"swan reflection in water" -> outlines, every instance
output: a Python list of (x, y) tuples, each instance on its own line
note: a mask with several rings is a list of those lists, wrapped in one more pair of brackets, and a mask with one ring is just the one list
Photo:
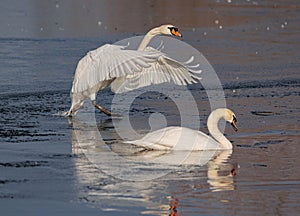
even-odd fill
[[(191, 187), (190, 194), (195, 193), (195, 189), (201, 185), (201, 190), (205, 187), (212, 192), (216, 192), (234, 190), (234, 183), (233, 179), (236, 172), (232, 165), (228, 164), (228, 160), (232, 154), (232, 150), (212, 151), (195, 151), (191, 152), (173, 151), (145, 151), (125, 143), (118, 142), (119, 138), (114, 130), (104, 127), (105, 135), (105, 140), (114, 140), (113, 144), (107, 144), (100, 135), (101, 133), (96, 125), (89, 125), (80, 121), (75, 117), (71, 119), (73, 128), (72, 133), (72, 151), (75, 156), (74, 159), (76, 174), (79, 200), (86, 202), (104, 210), (117, 210), (128, 209), (128, 206), (141, 209), (141, 205), (146, 207), (140, 213), (145, 214), (152, 213), (160, 215), (176, 215), (178, 206), (180, 206), (180, 194), (186, 194), (187, 188), (181, 184)], [(183, 162), (178, 165), (178, 161)]]

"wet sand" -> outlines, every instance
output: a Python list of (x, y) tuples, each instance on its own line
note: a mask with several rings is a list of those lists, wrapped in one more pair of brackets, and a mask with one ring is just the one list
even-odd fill
[[(91, 1), (83, 3), (79, 1), (41, 1), (27, 0), (20, 2), (5, 1), (1, 7), (0, 52), (1, 73), (0, 114), (0, 206), (5, 215), (36, 215), (45, 214), (136, 215), (140, 214), (153, 215), (242, 215), (296, 215), (300, 212), (299, 165), (299, 142), (300, 138), (299, 117), (300, 76), (299, 72), (300, 4), (296, 1), (200, 1), (173, 1), (171, 6), (168, 1), (130, 1), (130, 8), (127, 1)], [(180, 28), (184, 36), (182, 40), (199, 50), (210, 62), (218, 75), (224, 89), (227, 106), (236, 112), (240, 132), (236, 133), (227, 126), (225, 132), (234, 145), (233, 152), (216, 153), (206, 156), (211, 159), (204, 164), (184, 165), (171, 170), (168, 174), (150, 181), (135, 182), (120, 180), (102, 171), (91, 164), (78, 148), (78, 144), (87, 138), (88, 133), (79, 133), (76, 123), (54, 114), (65, 111), (70, 107), (69, 93), (75, 68), (78, 61), (88, 51), (106, 43), (113, 43), (124, 38), (140, 34), (161, 23), (174, 23)], [(180, 119), (172, 101), (154, 94), (140, 96), (131, 107), (130, 120), (137, 131), (144, 133), (149, 129), (148, 119), (151, 113), (162, 113), (168, 121), (168, 125), (180, 125)], [(110, 118), (96, 111), (97, 129), (105, 137), (106, 145), (121, 156), (128, 156), (124, 152)], [(199, 83), (188, 87), (195, 97), (199, 109), (201, 130), (207, 132), (206, 119), (210, 112), (210, 106), (205, 89)], [(107, 88), (97, 98), (109, 110), (114, 94)], [(115, 172), (121, 171), (114, 162), (106, 161), (103, 166), (116, 166)], [(99, 152), (105, 158), (109, 158), (103, 149)], [(235, 176), (229, 175), (233, 169)]]

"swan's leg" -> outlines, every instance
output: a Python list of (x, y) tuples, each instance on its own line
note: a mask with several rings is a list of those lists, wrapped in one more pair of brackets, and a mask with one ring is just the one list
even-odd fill
[(73, 98), (72, 99), (72, 104), (70, 109), (68, 110), (70, 111), (65, 112), (63, 115), (67, 117), (73, 116), (83, 105), (83, 101), (78, 99), (75, 97)]
[(75, 115), (74, 114), (83, 106), (83, 102), (79, 103), (81, 104), (78, 104), (72, 108), (71, 108), (69, 112), (69, 116)]
[(98, 109), (103, 112), (108, 116), (111, 116), (112, 114), (112, 113), (108, 111), (104, 108), (103, 107), (96, 103), (96, 100), (92, 100), (93, 105)]

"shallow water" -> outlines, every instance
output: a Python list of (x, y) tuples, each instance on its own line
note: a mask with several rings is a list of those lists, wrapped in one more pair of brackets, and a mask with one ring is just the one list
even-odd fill
[[(1, 19), (6, 24), (1, 26), (0, 51), (1, 79), (0, 94), (0, 189), (1, 209), (8, 215), (24, 213), (30, 215), (48, 212), (49, 215), (61, 213), (77, 214), (124, 215), (295, 215), (300, 213), (299, 146), (300, 135), (299, 118), (300, 107), (299, 44), (300, 4), (296, 1), (211, 1), (199, 4), (194, 0), (183, 5), (178, 1), (163, 10), (167, 2), (148, 1), (146, 5), (136, 5), (146, 11), (133, 13), (130, 7), (121, 10), (121, 6), (105, 1), (92, 1), (83, 6), (76, 0), (73, 8), (85, 10), (87, 26), (78, 23), (77, 30), (71, 25), (75, 15), (69, 12), (66, 19), (59, 10), (68, 8), (66, 2), (48, 2), (37, 7), (36, 2), (28, 0), (17, 3), (19, 7), (1, 6)], [(148, 152), (135, 153), (136, 148), (120, 145), (121, 139), (116, 132), (113, 120), (96, 111), (96, 126), (88, 127), (80, 121), (63, 118), (56, 114), (67, 110), (70, 105), (69, 92), (77, 62), (87, 51), (106, 43), (112, 43), (135, 34), (141, 34), (153, 26), (164, 22), (176, 23), (184, 35), (182, 40), (199, 50), (213, 66), (223, 86), (227, 106), (236, 112), (239, 130), (237, 134), (227, 126), (225, 132), (234, 145), (233, 152), (196, 152), (189, 156), (191, 162), (180, 166), (160, 163), (154, 164), (140, 163), (158, 156)], [(181, 125), (181, 120), (173, 102), (163, 95), (149, 92), (138, 97), (131, 106), (130, 116), (132, 127), (142, 134), (152, 129), (148, 121), (149, 117), (162, 117), (150, 114), (162, 113), (169, 125)], [(188, 87), (197, 101), (200, 117), (200, 130), (207, 132), (205, 121), (210, 112), (210, 104), (205, 90), (199, 83)], [(110, 110), (114, 94), (107, 88), (98, 95), (98, 102)], [(28, 21), (38, 16), (48, 5), (52, 12), (47, 12), (50, 22), (46, 19), (34, 24)], [(91, 163), (82, 152), (101, 155), (100, 165)], [(143, 13), (149, 14), (136, 25), (130, 25), (122, 17), (135, 21)], [(168, 162), (181, 158), (184, 153), (171, 153)], [(97, 14), (97, 9), (104, 11), (103, 4), (111, 9), (101, 16)], [(106, 143), (95, 143), (94, 137), (100, 134)], [(125, 181), (128, 176), (140, 178), (145, 181)], [(16, 14), (14, 20), (7, 28), (7, 17)], [(31, 14), (32, 5), (40, 9), (38, 13)], [(111, 10), (121, 15), (110, 18)], [(96, 148), (92, 150), (88, 148), (93, 141)], [(130, 159), (119, 162), (119, 157)], [(47, 32), (47, 24), (53, 28)], [(86, 30), (84, 35), (80, 29)], [(85, 144), (87, 149), (81, 149)], [(95, 32), (95, 25), (99, 27)]]

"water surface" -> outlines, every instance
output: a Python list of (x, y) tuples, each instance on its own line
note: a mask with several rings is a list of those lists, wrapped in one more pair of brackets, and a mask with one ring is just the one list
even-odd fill
[[(299, 131), (300, 83), (299, 68), (300, 6), (297, 1), (204, 1), (200, 4), (196, 1), (171, 1), (135, 1), (91, 1), (83, 3), (79, 1), (28, 1), (4, 2), (1, 6), (0, 71), (0, 123), (0, 195), (2, 211), (9, 215), (22, 213), (32, 215), (47, 211), (49, 215), (61, 213), (77, 214), (122, 215), (296, 215), (300, 212)], [(80, 123), (55, 115), (68, 109), (70, 105), (69, 92), (77, 62), (88, 51), (106, 43), (112, 43), (130, 36), (141, 34), (160, 23), (174, 23), (180, 28), (184, 36), (182, 40), (199, 50), (209, 60), (219, 77), (225, 92), (227, 106), (236, 112), (240, 132), (236, 133), (229, 127), (224, 131), (234, 145), (233, 152), (195, 152), (191, 159), (204, 159), (196, 163), (173, 166), (166, 174), (152, 180), (132, 182), (119, 179), (104, 172), (89, 162), (78, 146), (89, 134), (88, 128), (80, 128)], [(149, 130), (148, 117), (153, 113), (162, 113), (170, 125), (180, 125), (180, 119), (172, 101), (155, 93), (148, 93), (137, 98), (131, 108), (131, 123), (138, 132), (145, 133)], [(120, 157), (136, 156), (123, 147), (110, 118), (96, 111), (97, 129), (105, 139), (105, 145)], [(210, 104), (204, 89), (199, 83), (188, 87), (195, 97), (199, 109), (201, 130), (207, 132), (206, 119), (210, 112)], [(109, 109), (114, 95), (108, 88), (98, 95), (99, 103)], [(134, 170), (138, 174), (145, 171), (142, 165)], [(163, 169), (161, 164), (156, 166)]]

